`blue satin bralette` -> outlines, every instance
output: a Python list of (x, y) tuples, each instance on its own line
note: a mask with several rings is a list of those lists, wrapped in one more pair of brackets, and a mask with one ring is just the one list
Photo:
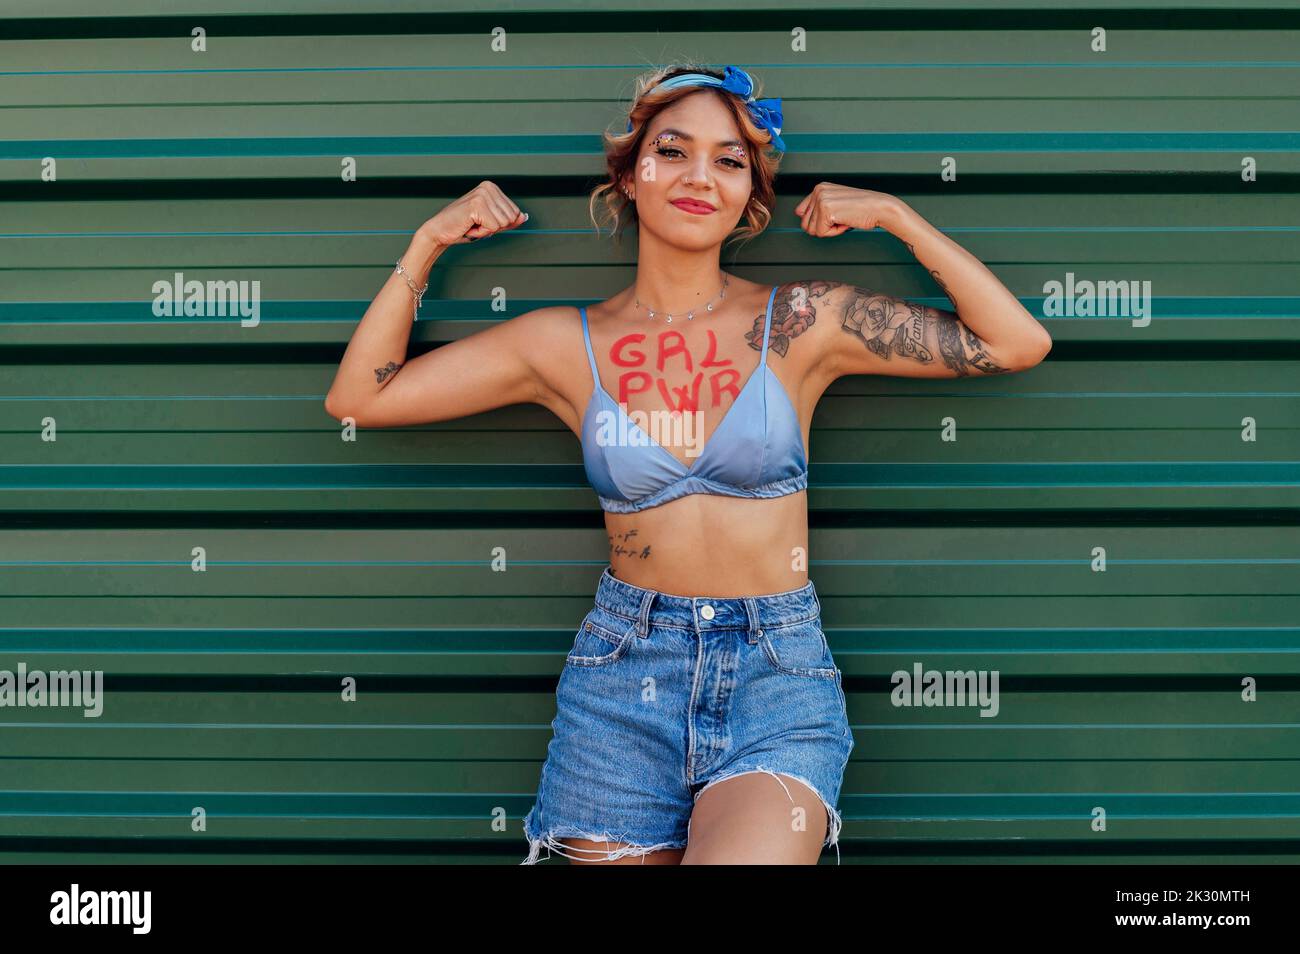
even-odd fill
[[(627, 513), (655, 507), (687, 495), (700, 493), (739, 497), (772, 498), (794, 493), (807, 487), (808, 471), (798, 414), (781, 381), (766, 363), (774, 297), (779, 286), (774, 286), (768, 299), (759, 364), (740, 391), (689, 468), (640, 428), (602, 386), (593, 352), (585, 307), (580, 307), (584, 340), (594, 384), (583, 421), (581, 440), (586, 474), (604, 511)], [(622, 442), (607, 439), (612, 430), (616, 434), (629, 435), (634, 439)]]

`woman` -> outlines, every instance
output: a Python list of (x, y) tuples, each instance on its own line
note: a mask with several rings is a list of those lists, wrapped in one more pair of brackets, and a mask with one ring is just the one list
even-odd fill
[(781, 127), (780, 100), (756, 100), (748, 73), (684, 64), (641, 78), (625, 134), (604, 137), (609, 178), (590, 198), (603, 197), (615, 219), (627, 208), (639, 226), (635, 283), (596, 305), (542, 307), (403, 363), (411, 325), (430, 267), (446, 248), (520, 227), (528, 216), (487, 180), (424, 223), (356, 329), (326, 400), (328, 414), (369, 428), (442, 421), (526, 401), (547, 406), (580, 438), (587, 474), (605, 514), (611, 557), (598, 582), (595, 604), (580, 626), (557, 687), (557, 714), (536, 802), (523, 823), (533, 863), (543, 847), (577, 861), (597, 863), (816, 863), (824, 846), (839, 844), (838, 796), (852, 743), (839, 671), (822, 631), (819, 599), (807, 575), (807, 455), (810, 421), (819, 397), (836, 377), (857, 374), (948, 377), (1015, 372), (1038, 364), (1051, 347), (1046, 331), (981, 263), (894, 196), (822, 182), (793, 209), (803, 230), (816, 238), (881, 227), (900, 239), (950, 297), (961, 316), (827, 279), (755, 283), (720, 270), (720, 249), (729, 237), (758, 235), (771, 220)]

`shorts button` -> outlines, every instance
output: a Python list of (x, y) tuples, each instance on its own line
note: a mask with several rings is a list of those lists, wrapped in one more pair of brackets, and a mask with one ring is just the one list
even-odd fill
[(704, 604), (700, 609), (700, 616), (706, 620), (710, 620), (714, 618), (715, 614), (714, 608), (709, 604)]

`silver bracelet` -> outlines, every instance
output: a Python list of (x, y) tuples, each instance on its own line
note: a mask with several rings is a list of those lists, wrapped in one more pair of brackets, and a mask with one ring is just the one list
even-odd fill
[(395, 273), (400, 274), (409, 286), (415, 297), (414, 307), (413, 324), (418, 318), (418, 312), (422, 301), (422, 297), (429, 287), (427, 281), (423, 288), (418, 288), (409, 276), (409, 274), (399, 259), (395, 265)]

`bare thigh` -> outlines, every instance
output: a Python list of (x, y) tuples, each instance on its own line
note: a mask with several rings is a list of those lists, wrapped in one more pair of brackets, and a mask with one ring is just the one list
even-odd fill
[(573, 838), (558, 839), (572, 856), (569, 859), (571, 864), (602, 864), (606, 865), (629, 864), (680, 864), (685, 849), (660, 849), (641, 855), (628, 855), (609, 860), (602, 857), (607, 852), (611, 853), (620, 848), (626, 847), (625, 843), (598, 841)]
[(691, 817), (688, 845), (681, 864), (816, 864), (821, 854), (829, 820), (824, 805), (812, 789), (788, 775), (781, 775), (780, 780), (763, 771), (735, 776), (710, 787), (699, 796)]

